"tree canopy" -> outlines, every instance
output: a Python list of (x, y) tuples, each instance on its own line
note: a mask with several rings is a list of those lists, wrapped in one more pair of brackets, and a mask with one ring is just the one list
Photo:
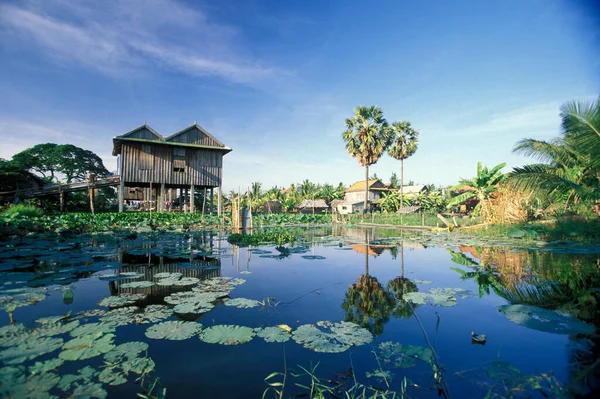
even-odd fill
[(40, 175), (44, 180), (53, 181), (59, 180), (57, 174), (63, 174), (67, 183), (88, 179), (87, 178), (89, 174), (94, 174), (98, 176), (106, 176), (109, 172), (104, 165), (100, 157), (91, 151), (80, 148), (70, 144), (63, 144), (46, 143), (36, 145), (21, 152), (13, 156), (12, 161), (17, 168)]

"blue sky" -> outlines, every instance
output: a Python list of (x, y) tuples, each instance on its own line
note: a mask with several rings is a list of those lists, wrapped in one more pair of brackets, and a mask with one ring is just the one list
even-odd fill
[[(224, 190), (244, 188), (254, 181), (261, 181), (264, 187), (285, 186), (307, 179), (320, 183), (349, 184), (364, 177), (364, 170), (347, 153), (341, 136), (345, 120), (357, 105), (380, 105), (388, 121), (409, 120), (420, 133), (419, 151), (405, 163), (405, 179), (419, 183), (454, 184), (461, 177), (473, 177), (478, 160), (490, 166), (506, 161), (509, 169), (530, 160), (510, 154), (514, 143), (525, 137), (548, 139), (560, 134), (559, 106), (566, 101), (597, 98), (600, 91), (600, 7), (593, 1), (528, 0), (488, 1), (259, 1), (245, 0), (211, 1), (136, 0), (128, 1), (11, 0), (0, 3), (0, 155), (5, 159), (30, 146), (44, 142), (71, 143), (98, 153), (110, 170), (116, 169), (116, 158), (111, 156), (112, 138), (146, 122), (164, 136), (196, 122), (234, 150), (225, 157)], [(399, 162), (385, 156), (370, 170), (385, 180), (399, 169)]]

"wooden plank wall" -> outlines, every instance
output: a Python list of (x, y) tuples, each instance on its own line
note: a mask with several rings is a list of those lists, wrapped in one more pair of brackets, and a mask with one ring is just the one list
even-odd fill
[(151, 131), (146, 128), (143, 128), (143, 127), (133, 132), (125, 137), (132, 138), (143, 139), (156, 140), (157, 136), (152, 133)]
[(196, 127), (191, 127), (190, 129), (178, 135), (168, 139), (169, 142), (177, 142), (182, 143), (202, 145), (223, 147), (222, 143), (219, 142), (208, 136)]
[[(123, 167), (122, 178), (126, 185), (134, 183), (148, 183), (159, 184), (164, 183), (168, 186), (188, 186), (192, 184), (198, 187), (220, 187), (222, 176), (222, 163), (223, 153), (219, 151), (186, 147), (186, 168), (181, 172), (173, 170), (173, 145), (168, 145), (128, 142), (122, 142)], [(143, 146), (151, 147), (152, 151), (148, 153), (142, 151)]]

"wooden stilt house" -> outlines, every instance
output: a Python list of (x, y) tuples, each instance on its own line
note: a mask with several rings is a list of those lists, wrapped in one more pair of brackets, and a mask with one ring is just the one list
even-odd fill
[(194, 195), (197, 190), (204, 190), (204, 198), (207, 199), (207, 190), (210, 190), (210, 205), (216, 188), (219, 200), (218, 210), (220, 214), (223, 156), (232, 150), (219, 141), (196, 123), (165, 138), (146, 124), (121, 135), (113, 138), (113, 156), (118, 156), (118, 173), (120, 177), (120, 185), (118, 191), (119, 211), (122, 212), (126, 187), (139, 187), (148, 188), (148, 201), (152, 203), (157, 211), (164, 211), (168, 199), (167, 190), (180, 189), (180, 196), (189, 201), (188, 211), (195, 212)]

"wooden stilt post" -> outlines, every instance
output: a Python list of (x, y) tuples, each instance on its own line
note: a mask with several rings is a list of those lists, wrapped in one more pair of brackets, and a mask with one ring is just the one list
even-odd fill
[(90, 205), (91, 214), (94, 215), (94, 209), (93, 192), (93, 188), (90, 187), (88, 190), (89, 199)]
[(209, 210), (209, 214), (212, 215), (213, 215), (214, 211), (214, 188), (211, 188), (210, 191), (210, 195)]
[(161, 195), (160, 196), (160, 206), (161, 212), (165, 212), (165, 204), (166, 200), (165, 191), (165, 183), (161, 183), (160, 190)]
[(60, 182), (59, 184), (59, 197), (60, 209), (60, 213), (64, 213), (64, 194), (60, 185)]
[(207, 192), (206, 188), (204, 188), (203, 193), (202, 211), (202, 213), (203, 217), (205, 213), (206, 201), (206, 196)]
[(185, 199), (184, 200), (183, 193), (183, 189), (180, 188), (179, 191), (179, 195), (178, 199), (179, 205), (179, 212), (181, 213), (183, 210), (183, 203)]
[(195, 208), (194, 197), (195, 189), (194, 185), (191, 185), (190, 192), (190, 202), (189, 211), (190, 213), (194, 213), (195, 212)]
[(221, 186), (219, 186), (218, 189), (217, 193), (218, 197), (218, 206), (217, 204), (218, 210), (217, 209), (218, 216), (221, 216), (222, 214), (222, 195)]
[(118, 191), (117, 195), (119, 204), (118, 205), (118, 209), (119, 213), (122, 213), (123, 212), (124, 192), (124, 182), (122, 177), (118, 187)]

